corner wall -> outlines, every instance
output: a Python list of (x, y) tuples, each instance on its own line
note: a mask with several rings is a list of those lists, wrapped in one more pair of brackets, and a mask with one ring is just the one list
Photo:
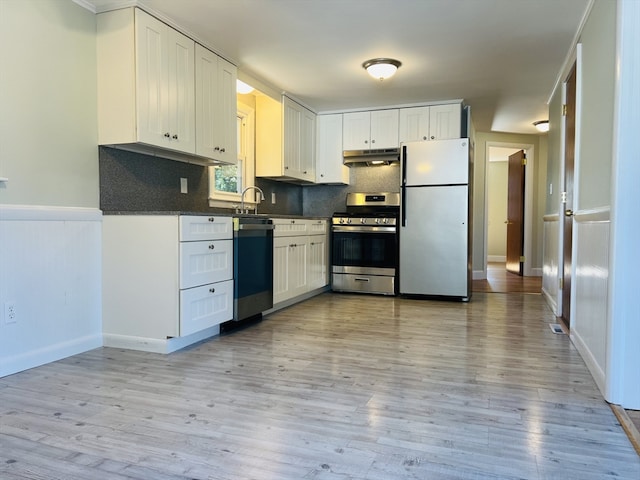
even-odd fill
[[(0, 377), (102, 345), (101, 309), (101, 214), (98, 208), (98, 176), (95, 15), (71, 1), (44, 0), (36, 1), (4, 1), (0, 2), (0, 114), (0, 176), (10, 180), (0, 185)], [(8, 304), (15, 307), (15, 319), (6, 318), (4, 307)]]

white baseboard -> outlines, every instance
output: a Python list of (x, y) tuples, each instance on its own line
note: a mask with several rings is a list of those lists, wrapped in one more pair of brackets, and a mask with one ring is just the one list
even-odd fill
[(543, 287), (542, 290), (542, 294), (546, 302), (552, 311), (556, 316), (559, 316), (560, 312), (558, 312), (558, 307), (556, 299)]
[(531, 271), (531, 276), (540, 277), (542, 277), (543, 269), (541, 268), (532, 268)]
[(277, 311), (308, 299), (330, 290), (330, 286), (328, 285), (323, 287), (316, 289), (301, 295), (275, 304), (272, 308), (262, 313), (266, 315), (273, 313)]
[(603, 396), (606, 398), (606, 388), (605, 375), (603, 369), (598, 364), (595, 358), (578, 332), (573, 328), (570, 329), (570, 339), (580, 354), (599, 389)]
[(9, 375), (33, 368), (71, 356), (101, 347), (103, 344), (102, 335), (93, 335), (75, 339), (69, 341), (47, 346), (36, 350), (32, 350), (25, 353), (6, 358), (0, 359), (0, 378)]
[(505, 263), (506, 261), (506, 256), (502, 255), (488, 255), (487, 258), (487, 262), (496, 262)]
[(168, 339), (159, 339), (103, 333), (104, 347), (121, 348), (149, 352), (153, 353), (168, 354), (176, 351), (203, 340), (204, 340), (220, 334), (220, 326), (218, 325), (184, 337), (176, 337)]
[(476, 270), (472, 272), (472, 279), (475, 280), (483, 280), (487, 278), (487, 272), (484, 270)]

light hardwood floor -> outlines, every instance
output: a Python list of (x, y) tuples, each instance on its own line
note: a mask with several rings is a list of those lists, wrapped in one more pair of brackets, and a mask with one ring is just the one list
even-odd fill
[(498, 262), (489, 262), (487, 265), (487, 278), (482, 280), (474, 280), (472, 287), (474, 292), (514, 293), (529, 293), (540, 294), (542, 290), (542, 277), (521, 276), (511, 273), (506, 270), (506, 264)]
[(327, 293), (272, 315), (249, 328), (167, 355), (103, 348), (0, 379), (0, 476), (3, 480), (30, 479), (98, 480), (143, 479), (278, 480), (299, 479), (333, 480), (460, 479), (640, 479), (640, 460), (567, 336), (554, 334), (547, 325), (556, 321), (540, 295), (476, 293), (468, 304), (374, 296)]

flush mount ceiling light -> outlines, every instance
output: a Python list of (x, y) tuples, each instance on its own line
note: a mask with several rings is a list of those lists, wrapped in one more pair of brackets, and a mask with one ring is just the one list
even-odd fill
[(254, 88), (244, 82), (240, 81), (242, 80), (237, 80), (236, 85), (237, 93), (242, 94), (246, 94), (251, 93), (254, 89)]
[(539, 121), (533, 122), (533, 124), (539, 132), (548, 132), (549, 130), (549, 121), (547, 120), (543, 120)]
[(375, 59), (367, 60), (362, 65), (365, 70), (374, 78), (382, 81), (393, 76), (401, 65), (401, 62), (397, 60), (388, 58), (377, 58)]

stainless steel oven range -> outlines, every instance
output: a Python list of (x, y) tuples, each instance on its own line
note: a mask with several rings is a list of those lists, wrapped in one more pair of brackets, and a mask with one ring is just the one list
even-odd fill
[(332, 290), (342, 292), (354, 292), (393, 295), (397, 294), (398, 254), (398, 226), (400, 193), (382, 193), (348, 193), (346, 201), (346, 211), (334, 213), (332, 220), (331, 236), (332, 242)]

